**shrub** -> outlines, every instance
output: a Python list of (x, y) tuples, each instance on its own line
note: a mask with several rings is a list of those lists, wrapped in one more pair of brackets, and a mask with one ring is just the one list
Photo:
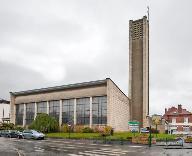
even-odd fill
[(159, 133), (159, 130), (157, 130), (153, 128), (151, 129), (151, 133), (155, 133), (155, 134)]
[(0, 127), (1, 130), (10, 130), (14, 129), (14, 124), (12, 123), (2, 123)]
[(105, 126), (104, 131), (105, 135), (108, 135), (106, 136), (111, 135), (112, 129), (112, 127), (110, 126)]
[(69, 128), (67, 124), (65, 124), (62, 126), (62, 130), (61, 131), (65, 133), (69, 132)]
[(83, 133), (93, 133), (93, 129), (92, 129), (89, 127), (84, 127), (82, 130)]
[(18, 131), (24, 131), (24, 128), (19, 126), (16, 126), (14, 129)]
[(58, 131), (59, 126), (58, 121), (54, 118), (50, 116), (49, 115), (44, 113), (39, 113), (41, 114), (38, 114), (36, 118), (28, 128), (31, 129), (39, 130), (40, 131), (46, 133), (50, 132), (54, 132)]
[(93, 129), (94, 134), (95, 133), (99, 133), (100, 128), (98, 127), (100, 126), (94, 126)]
[(112, 134), (113, 132), (112, 133), (113, 130), (111, 126), (104, 126), (106, 127), (101, 127), (99, 128), (99, 132), (101, 136), (108, 136)]
[(81, 133), (84, 127), (83, 125), (75, 125), (74, 128), (74, 132), (79, 133)]

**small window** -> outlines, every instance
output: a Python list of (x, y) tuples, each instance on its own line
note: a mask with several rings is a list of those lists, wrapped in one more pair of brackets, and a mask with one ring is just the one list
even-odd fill
[(172, 118), (172, 123), (176, 123), (176, 118)]
[(188, 117), (184, 117), (184, 123), (188, 123)]

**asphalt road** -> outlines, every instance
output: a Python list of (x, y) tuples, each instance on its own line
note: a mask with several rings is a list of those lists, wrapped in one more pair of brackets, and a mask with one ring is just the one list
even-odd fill
[(0, 156), (160, 156), (191, 156), (192, 154), (192, 149), (164, 149), (164, 147), (159, 147), (155, 146), (150, 148), (148, 146), (134, 145), (115, 145), (95, 144), (91, 144), (74, 140), (55, 139), (37, 140), (28, 140), (22, 139), (6, 138), (0, 137)]

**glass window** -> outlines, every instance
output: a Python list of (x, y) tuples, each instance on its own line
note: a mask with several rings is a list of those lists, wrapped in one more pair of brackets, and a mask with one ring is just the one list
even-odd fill
[(190, 128), (186, 126), (186, 128), (184, 125), (183, 130), (185, 132), (189, 132), (190, 130)]
[(172, 118), (172, 123), (176, 123), (176, 118)]
[(27, 125), (31, 124), (34, 119), (35, 111), (35, 103), (30, 103), (26, 104), (26, 125)]
[(76, 108), (77, 124), (85, 124), (85, 125), (89, 124), (90, 118), (90, 98), (79, 98), (81, 99), (77, 99)]
[(23, 125), (23, 118), (24, 108), (24, 104), (17, 104), (16, 107), (16, 122), (15, 120), (16, 125)]
[(188, 123), (188, 117), (184, 117), (184, 123)]
[(47, 113), (47, 102), (43, 101), (45, 102), (38, 102), (37, 105), (37, 113)]
[(60, 101), (50, 101), (49, 104), (49, 115), (53, 117), (54, 117), (58, 122), (59, 120), (60, 106), (59, 108), (60, 104)]
[(92, 120), (93, 124), (107, 124), (107, 100), (106, 96), (102, 96), (104, 97), (93, 97), (92, 102)]
[(74, 99), (70, 99), (66, 100), (63, 100), (62, 103), (62, 123), (69, 123), (67, 122), (71, 121), (73, 122), (74, 116)]

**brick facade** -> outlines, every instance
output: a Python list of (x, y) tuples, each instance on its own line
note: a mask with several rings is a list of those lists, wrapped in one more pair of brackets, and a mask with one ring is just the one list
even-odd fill
[(177, 109), (176, 107), (172, 107), (167, 110), (166, 108), (165, 111), (165, 115), (164, 113), (163, 118), (169, 123), (168, 125), (168, 129), (167, 129), (169, 133), (178, 134), (187, 134), (191, 133), (192, 127), (192, 113), (188, 111), (187, 110), (182, 108), (182, 105), (178, 105)]

